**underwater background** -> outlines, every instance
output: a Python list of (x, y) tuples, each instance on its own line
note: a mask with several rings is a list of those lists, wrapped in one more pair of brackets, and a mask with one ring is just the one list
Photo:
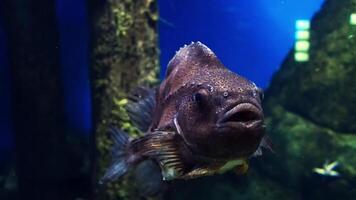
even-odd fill
[[(140, 0), (0, 0), (0, 199), (191, 199), (246, 199), (356, 199), (356, 80), (356, 0), (202, 0)], [(268, 134), (273, 141), (275, 153), (264, 152), (263, 156), (251, 159), (249, 173), (238, 176), (232, 173), (186, 181), (175, 181), (167, 185), (160, 193), (153, 196), (145, 195), (133, 172), (120, 181), (101, 186), (97, 183), (110, 162), (110, 149), (112, 141), (107, 133), (107, 124), (115, 124), (134, 137), (143, 134), (131, 123), (125, 108), (128, 93), (138, 85), (157, 86), (164, 77), (167, 64), (179, 48), (193, 41), (201, 41), (215, 52), (223, 64), (235, 72), (253, 81), (265, 90), (264, 108)]]

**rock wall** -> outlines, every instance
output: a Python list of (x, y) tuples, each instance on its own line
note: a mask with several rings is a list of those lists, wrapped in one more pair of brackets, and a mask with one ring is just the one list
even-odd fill
[(318, 124), (332, 129), (336, 131), (347, 132), (356, 132), (356, 106), (350, 106), (356, 102), (356, 82), (354, 78), (356, 74), (356, 26), (349, 23), (351, 14), (356, 12), (356, 0), (327, 0), (320, 11), (316, 14), (311, 23), (311, 38), (310, 61), (301, 63), (295, 62), (293, 56), (294, 52), (291, 51), (281, 68), (275, 75), (272, 81), (269, 89), (269, 93), (276, 101), (287, 109), (301, 115)]
[[(271, 136), (275, 144), (276, 155), (270, 155), (266, 158), (267, 162), (261, 162), (258, 171), (276, 182), (283, 185), (282, 190), (291, 190), (293, 194), (289, 199), (353, 199), (356, 195), (356, 190), (354, 186), (356, 179), (356, 160), (354, 155), (356, 151), (356, 109), (354, 105), (356, 101), (356, 82), (354, 78), (356, 74), (356, 26), (350, 24), (350, 15), (356, 11), (356, 0), (326, 0), (320, 11), (313, 18), (311, 24), (311, 38), (310, 61), (302, 63), (295, 62), (293, 56), (295, 52), (291, 51), (279, 70), (274, 76), (266, 95), (267, 96), (265, 105), (268, 128), (268, 132)], [(314, 172), (314, 167), (322, 168), (324, 163), (335, 161), (340, 164), (334, 169), (341, 175), (336, 177), (318, 174)]]
[[(110, 1), (92, 0), (90, 3), (90, 13), (92, 25), (92, 52), (91, 81), (93, 93), (93, 109), (95, 132), (93, 142), (97, 148), (93, 152), (97, 164), (94, 169), (97, 173), (93, 177), (93, 186), (96, 187), (99, 179), (110, 164), (110, 148), (112, 144), (111, 138), (107, 133), (108, 124), (116, 125), (129, 133), (135, 135), (140, 133), (131, 125), (124, 108), (126, 102), (125, 98), (130, 90), (139, 85), (153, 85), (158, 83), (159, 63), (159, 58), (158, 43), (156, 25), (158, 15), (156, 1), (152, 0), (133, 1), (127, 0), (114, 0)], [(97, 199), (139, 199), (139, 194), (135, 187), (134, 182), (130, 181), (130, 176), (128, 176), (122, 181), (109, 184), (106, 186), (97, 187)]]

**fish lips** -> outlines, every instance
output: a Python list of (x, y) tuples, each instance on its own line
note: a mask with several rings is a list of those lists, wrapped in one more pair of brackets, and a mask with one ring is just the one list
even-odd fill
[(231, 129), (235, 130), (237, 129), (243, 131), (253, 130), (264, 129), (265, 125), (264, 124), (264, 118), (263, 113), (261, 108), (257, 106), (252, 103), (239, 103), (231, 109), (224, 113), (222, 117), (217, 121), (217, 128), (220, 129)]

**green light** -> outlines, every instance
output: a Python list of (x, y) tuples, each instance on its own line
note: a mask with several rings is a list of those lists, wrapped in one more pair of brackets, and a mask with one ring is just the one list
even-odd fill
[(295, 50), (298, 51), (308, 51), (310, 46), (310, 43), (307, 41), (297, 41), (295, 45)]
[(300, 62), (305, 62), (309, 60), (309, 56), (308, 53), (302, 52), (296, 52), (294, 55), (294, 57), (295, 61)]
[(356, 13), (352, 13), (350, 16), (350, 24), (352, 25), (356, 25)]
[(295, 36), (297, 40), (308, 40), (310, 38), (310, 34), (309, 31), (305, 30), (300, 30), (296, 32)]
[(309, 20), (297, 20), (296, 23), (296, 29), (299, 30), (308, 30), (310, 28), (310, 24)]

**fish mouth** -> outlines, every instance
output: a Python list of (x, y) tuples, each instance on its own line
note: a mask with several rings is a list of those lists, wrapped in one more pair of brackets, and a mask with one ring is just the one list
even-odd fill
[(230, 127), (249, 128), (254, 128), (263, 125), (263, 113), (261, 109), (255, 105), (251, 103), (240, 103), (231, 109), (226, 112), (218, 122), (219, 127), (224, 127), (228, 126)]

